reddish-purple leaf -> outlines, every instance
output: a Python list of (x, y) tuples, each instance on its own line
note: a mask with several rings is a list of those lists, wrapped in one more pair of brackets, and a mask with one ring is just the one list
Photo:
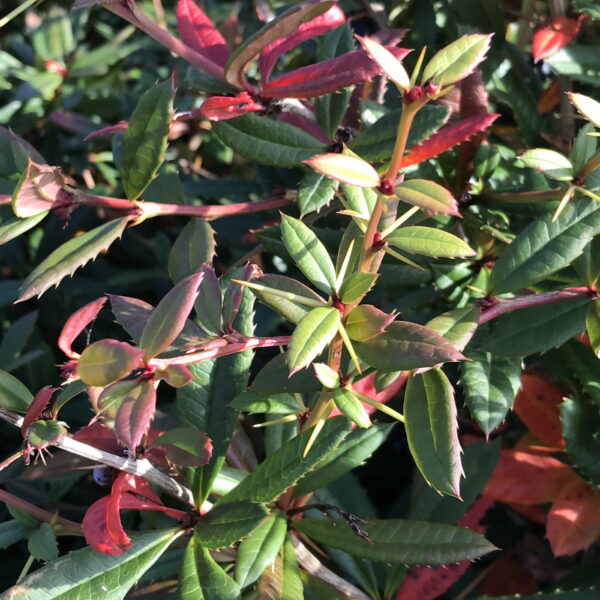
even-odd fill
[(73, 359), (79, 357), (79, 354), (73, 351), (71, 346), (74, 341), (90, 323), (94, 320), (106, 301), (106, 297), (100, 297), (79, 309), (68, 318), (62, 330), (58, 340), (58, 346), (68, 357)]
[(59, 388), (49, 386), (45, 386), (36, 394), (27, 411), (24, 417), (21, 429), (21, 434), (25, 437), (28, 428), (33, 422), (38, 420), (50, 401), (53, 395)]
[(328, 144), (330, 141), (325, 134), (319, 124), (302, 115), (289, 112), (282, 112), (277, 116), (277, 120), (284, 122), (303, 130), (322, 142)]
[(179, 0), (177, 7), (177, 30), (184, 43), (201, 55), (224, 68), (231, 54), (222, 36), (213, 23), (201, 9), (197, 6), (193, 0)]
[(250, 112), (260, 112), (267, 108), (262, 104), (254, 101), (248, 92), (244, 91), (233, 97), (227, 96), (214, 96), (204, 101), (200, 109), (202, 116), (211, 121), (220, 121), (234, 118)]
[(189, 368), (183, 365), (170, 365), (164, 369), (156, 371), (154, 378), (164, 380), (169, 385), (176, 388), (185, 386), (193, 379), (193, 375), (189, 369)]
[(15, 215), (21, 218), (31, 217), (49, 210), (61, 199), (62, 188), (66, 181), (59, 168), (35, 163), (33, 160), (29, 159), (27, 166), (12, 195), (12, 204)]
[(158, 354), (170, 345), (178, 336), (185, 326), (187, 318), (192, 309), (199, 290), (200, 283), (205, 274), (202, 270), (181, 280), (172, 288), (160, 302), (148, 320), (141, 335), (140, 345), (144, 352), (143, 358), (147, 361)]
[(83, 140), (85, 141), (106, 135), (111, 135), (115, 133), (126, 131), (128, 127), (128, 121), (121, 121), (116, 124), (103, 127), (93, 132), (88, 134)]
[[(334, 58), (294, 70), (269, 82), (262, 90), (261, 95), (266, 98), (301, 98), (316, 97), (337, 91), (345, 87), (370, 80), (381, 72), (379, 66), (375, 64), (364, 50), (356, 50)], [(386, 47), (400, 61), (408, 54), (409, 50), (402, 48)]]
[(346, 18), (343, 11), (335, 4), (323, 14), (307, 22), (302, 24), (292, 33), (271, 43), (261, 51), (259, 59), (259, 70), (261, 74), (261, 80), (264, 84), (269, 78), (277, 59), (284, 53), (294, 48), (305, 41), (321, 35), (345, 23)]
[(129, 537), (127, 546), (124, 548), (117, 544), (108, 532), (107, 519), (107, 513), (110, 496), (104, 496), (92, 504), (87, 510), (82, 522), (82, 528), (87, 544), (93, 548), (98, 552), (109, 555), (118, 555), (123, 553), (130, 544)]
[[(230, 283), (227, 288), (224, 295), (222, 308), (223, 322), (225, 329), (232, 329), (234, 321), (238, 313), (244, 293), (248, 293), (243, 286), (236, 283)], [(235, 275), (235, 279), (242, 281), (249, 281), (253, 278), (262, 274), (262, 273), (255, 264), (248, 264), (239, 275)]]
[(357, 341), (364, 341), (372, 338), (383, 332), (397, 317), (397, 313), (388, 314), (371, 305), (365, 304), (357, 307), (351, 311), (347, 318), (345, 327), (350, 339)]
[(96, 448), (113, 454), (120, 451), (121, 447), (116, 438), (114, 432), (99, 421), (95, 421), (76, 432), (72, 437), (79, 442), (94, 446)]
[(419, 163), (439, 155), (456, 145), (467, 140), (472, 136), (490, 126), (500, 115), (496, 113), (474, 116), (444, 127), (437, 132), (426, 141), (410, 149), (408, 154), (403, 157), (400, 167), (403, 168)]
[(115, 432), (118, 439), (134, 453), (147, 432), (154, 417), (156, 405), (156, 390), (152, 381), (148, 380), (142, 382), (132, 390), (128, 396), (122, 401), (117, 411), (115, 418)]
[(572, 41), (578, 35), (586, 15), (581, 15), (577, 18), (568, 17), (559, 15), (554, 17), (534, 33), (532, 40), (532, 55), (535, 62), (547, 59)]

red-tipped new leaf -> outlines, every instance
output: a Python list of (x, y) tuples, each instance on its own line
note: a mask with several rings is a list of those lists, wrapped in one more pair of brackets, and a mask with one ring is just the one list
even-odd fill
[(369, 163), (357, 157), (336, 153), (328, 153), (313, 156), (313, 157), (303, 162), (308, 165), (316, 171), (328, 177), (344, 183), (360, 187), (372, 188), (378, 186), (380, 179), (378, 173)]
[(413, 179), (402, 182), (395, 189), (395, 195), (402, 201), (412, 205), (417, 206), (430, 214), (446, 214), (460, 217), (457, 203), (451, 192), (444, 187), (434, 182), (421, 179)]
[(95, 318), (106, 302), (107, 297), (100, 297), (79, 309), (68, 318), (62, 330), (58, 340), (58, 347), (70, 358), (76, 358), (80, 355), (72, 350), (72, 343)]
[(408, 75), (401, 63), (387, 48), (375, 41), (367, 37), (356, 36), (363, 48), (374, 62), (378, 65), (384, 74), (400, 88), (406, 91), (410, 86), (410, 80)]
[(357, 307), (351, 311), (347, 318), (345, 326), (347, 332), (350, 339), (361, 342), (372, 338), (382, 333), (395, 319), (397, 315), (396, 313), (388, 314), (371, 305), (364, 304)]
[[(266, 98), (307, 98), (320, 96), (337, 91), (345, 87), (370, 80), (380, 73), (380, 68), (369, 56), (364, 50), (357, 50), (322, 62), (297, 69), (287, 74), (270, 81), (264, 88), (261, 95)], [(410, 50), (401, 48), (387, 48), (398, 60), (402, 60)]]
[(50, 401), (54, 393), (61, 388), (46, 386), (39, 391), (35, 396), (28, 409), (24, 417), (21, 429), (21, 434), (25, 436), (28, 428), (33, 422), (39, 419), (42, 412), (43, 412)]
[(156, 390), (152, 381), (144, 381), (134, 388), (121, 403), (116, 413), (114, 426), (116, 435), (124, 445), (134, 452), (140, 444), (144, 436), (147, 432), (154, 417), (156, 405)]
[(201, 9), (197, 6), (193, 0), (179, 0), (177, 7), (177, 31), (186, 45), (218, 65), (224, 67), (231, 54), (223, 37), (213, 23)]
[(12, 195), (12, 207), (16, 216), (22, 218), (34, 216), (52, 209), (55, 204), (60, 201), (63, 186), (66, 182), (58, 167), (38, 164), (29, 159), (26, 170), (21, 177)]
[(244, 91), (234, 97), (222, 96), (214, 96), (204, 101), (200, 110), (202, 116), (212, 121), (220, 121), (234, 118), (250, 112), (260, 112), (267, 108), (263, 105), (254, 101), (250, 95)]
[(264, 84), (269, 78), (277, 59), (284, 53), (294, 48), (305, 41), (321, 35), (345, 23), (346, 18), (343, 11), (335, 4), (323, 14), (305, 23), (303, 23), (292, 33), (273, 42), (267, 46), (261, 51), (259, 59), (259, 70), (261, 74), (261, 79)]
[(456, 145), (467, 140), (472, 136), (490, 126), (500, 115), (494, 113), (486, 115), (478, 115), (447, 126), (441, 129), (429, 139), (422, 143), (410, 149), (408, 154), (402, 158), (401, 169), (424, 161), (439, 155)]
[(533, 36), (532, 43), (532, 56), (536, 62), (550, 57), (572, 41), (579, 32), (582, 24), (585, 17), (583, 15), (576, 19), (564, 16), (557, 16), (553, 18), (544, 26), (536, 31)]

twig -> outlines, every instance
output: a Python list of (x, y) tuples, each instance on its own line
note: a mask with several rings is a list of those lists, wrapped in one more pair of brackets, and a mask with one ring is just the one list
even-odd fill
[(356, 587), (337, 575), (326, 567), (307, 549), (305, 545), (292, 535), (291, 538), (299, 564), (311, 575), (329, 584), (339, 591), (351, 600), (370, 600), (370, 597)]
[[(112, 454), (75, 440), (71, 437), (65, 436), (51, 445), (68, 452), (88, 459), (92, 461), (104, 464), (125, 472), (142, 477), (150, 483), (154, 484), (169, 494), (179, 499), (189, 505), (194, 506), (194, 499), (190, 490), (154, 467), (147, 459), (133, 459)], [(24, 418), (11, 411), (0, 409), (0, 419), (10, 423), (20, 428)]]

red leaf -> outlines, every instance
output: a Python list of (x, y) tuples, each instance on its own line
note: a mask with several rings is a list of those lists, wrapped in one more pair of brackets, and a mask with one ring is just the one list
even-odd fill
[(59, 204), (64, 195), (63, 187), (67, 181), (58, 167), (38, 164), (29, 158), (26, 170), (14, 191), (12, 198), (13, 210), (16, 216), (22, 218), (30, 217), (52, 209), (54, 205)]
[(261, 80), (264, 84), (268, 79), (278, 58), (285, 52), (296, 47), (301, 43), (305, 41), (321, 35), (345, 23), (346, 19), (344, 13), (337, 5), (333, 5), (331, 8), (321, 15), (307, 22), (302, 24), (292, 33), (285, 37), (271, 43), (261, 51), (259, 59), (259, 70), (261, 74)]
[(540, 504), (553, 501), (559, 495), (563, 488), (578, 477), (569, 466), (549, 456), (541, 456), (516, 450), (503, 450), (493, 474), (486, 486), (483, 493), (490, 497), (503, 502), (530, 505)]
[(104, 425), (100, 421), (96, 421), (78, 430), (72, 437), (79, 442), (94, 446), (96, 448), (113, 454), (119, 452), (122, 447), (118, 442), (115, 436), (114, 431)]
[(557, 16), (553, 18), (543, 27), (539, 29), (534, 33), (532, 41), (532, 56), (536, 62), (548, 58), (572, 41), (579, 32), (585, 16), (581, 15), (576, 19), (564, 16)]
[(478, 595), (485, 596), (511, 596), (519, 594), (533, 594), (539, 590), (539, 587), (535, 580), (523, 567), (516, 559), (510, 556), (504, 555), (493, 563), (478, 589)]
[(103, 127), (89, 134), (84, 137), (84, 141), (85, 141), (106, 135), (111, 135), (115, 133), (126, 131), (128, 127), (128, 121), (121, 121), (116, 124)]
[(330, 142), (319, 125), (305, 116), (289, 112), (282, 112), (277, 116), (277, 120), (287, 123), (305, 131), (319, 140), (327, 144)]
[(147, 380), (141, 383), (132, 390), (131, 394), (126, 397), (119, 406), (115, 418), (115, 432), (118, 439), (134, 453), (147, 432), (154, 417), (156, 405), (156, 390), (152, 381)]
[(565, 488), (552, 505), (547, 517), (546, 532), (555, 556), (571, 555), (581, 550), (587, 549), (600, 535), (600, 490), (594, 489), (586, 482), (579, 478)]
[(113, 540), (108, 531), (107, 522), (106, 518), (110, 496), (105, 496), (93, 503), (87, 510), (82, 522), (83, 532), (87, 543), (98, 552), (109, 555), (117, 555), (124, 553), (124, 548), (121, 547)]
[(177, 7), (177, 30), (184, 43), (204, 57), (223, 67), (225, 66), (231, 54), (221, 34), (203, 11), (197, 6), (193, 0), (179, 0)]
[(85, 328), (94, 320), (106, 301), (106, 297), (100, 297), (81, 308), (70, 316), (64, 325), (58, 340), (58, 346), (70, 359), (78, 358), (80, 354), (73, 352), (71, 347), (73, 342)]
[(256, 112), (265, 110), (265, 106), (254, 101), (250, 95), (246, 92), (242, 92), (234, 97), (214, 96), (204, 101), (200, 109), (200, 113), (209, 120), (214, 121), (220, 121), (234, 118), (250, 112)]
[(492, 124), (500, 115), (495, 113), (483, 115), (477, 115), (444, 127), (427, 140), (420, 144), (410, 149), (408, 154), (403, 157), (400, 167), (403, 168), (419, 163), (436, 156), (448, 150), (454, 146), (469, 139), (469, 138), (483, 130)]
[(558, 448), (565, 448), (566, 444), (562, 436), (562, 429), (560, 421), (560, 405), (565, 394), (563, 390), (549, 381), (537, 375), (523, 375), (521, 388), (515, 399), (514, 406), (515, 411), (523, 422), (535, 436), (550, 446)]
[(25, 437), (28, 428), (33, 422), (38, 420), (40, 416), (50, 401), (53, 395), (59, 388), (46, 386), (37, 393), (31, 403), (24, 417), (21, 429), (21, 434)]
[[(364, 50), (356, 50), (338, 57), (294, 70), (267, 83), (260, 94), (266, 98), (300, 98), (315, 97), (334, 92), (344, 87), (371, 80), (375, 76), (380, 73), (380, 68), (372, 61)], [(387, 47), (395, 56), (400, 61), (408, 54), (409, 50), (401, 48)]]

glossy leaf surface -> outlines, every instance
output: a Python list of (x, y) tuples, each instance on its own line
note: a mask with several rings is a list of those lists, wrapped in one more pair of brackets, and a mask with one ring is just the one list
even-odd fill
[(395, 195), (402, 201), (412, 205), (421, 208), (430, 214), (444, 214), (460, 216), (456, 200), (448, 190), (442, 186), (434, 182), (421, 179), (412, 179), (403, 182), (395, 188)]
[(418, 226), (409, 226), (398, 229), (388, 236), (386, 239), (391, 245), (403, 251), (432, 257), (453, 258), (472, 256), (477, 253), (465, 242), (456, 236), (445, 231), (428, 227)]
[(141, 354), (139, 350), (126, 343), (110, 339), (105, 339), (93, 343), (84, 350), (77, 363), (77, 373), (86, 384), (96, 386), (105, 386), (126, 376), (139, 365)]
[(29, 406), (33, 400), (33, 396), (26, 386), (21, 383), (16, 377), (5, 371), (0, 370), (0, 407), (7, 410), (11, 410), (19, 412), (26, 412)]

